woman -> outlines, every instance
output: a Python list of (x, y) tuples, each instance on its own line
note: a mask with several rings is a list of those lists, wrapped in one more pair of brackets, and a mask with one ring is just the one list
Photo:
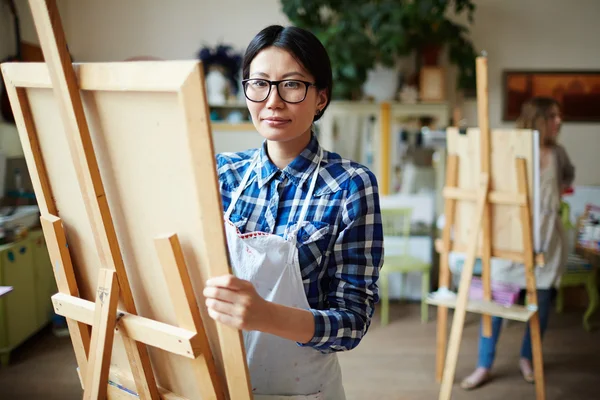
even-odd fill
[(248, 46), (243, 61), (243, 88), (254, 125), (265, 140), (261, 148), (238, 153), (218, 154), (217, 163), (229, 249), (234, 276), (224, 276), (209, 280), (204, 291), (209, 314), (213, 319), (243, 331), (253, 392), (260, 395), (295, 396), (304, 399), (345, 399), (336, 352), (355, 348), (368, 329), (378, 295), (376, 283), (383, 253), (382, 232), (377, 183), (373, 174), (364, 167), (320, 148), (311, 125), (322, 116), (329, 103), (332, 89), (332, 73), (327, 51), (311, 32), (294, 27), (270, 26), (258, 33)]
[[(556, 142), (561, 124), (560, 109), (558, 103), (553, 98), (537, 97), (525, 103), (517, 123), (517, 128), (538, 130), (540, 134), (540, 175), (541, 209), (540, 228), (545, 264), (542, 268), (535, 269), (541, 336), (543, 336), (547, 326), (550, 307), (552, 287), (557, 285), (566, 263), (567, 249), (565, 234), (559, 213), (561, 193), (573, 183), (575, 170), (564, 148)], [(496, 346), (502, 325), (502, 317), (492, 317), (492, 336), (486, 339), (480, 331), (478, 364), (474, 372), (462, 381), (461, 386), (465, 389), (474, 389), (490, 379)], [(492, 269), (492, 279), (503, 282), (517, 283), (525, 287), (524, 266), (516, 263), (499, 264)], [(532, 363), (532, 353), (529, 323), (527, 325), (520, 353), (519, 366), (524, 379), (533, 384), (534, 378)]]

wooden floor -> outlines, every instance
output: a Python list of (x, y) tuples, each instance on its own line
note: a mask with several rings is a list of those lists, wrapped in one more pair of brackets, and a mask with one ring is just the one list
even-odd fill
[[(425, 400), (437, 399), (439, 387), (434, 378), (435, 346), (435, 308), (430, 309), (431, 318), (428, 324), (419, 323), (419, 306), (412, 304), (391, 303), (391, 324), (383, 329), (376, 318), (367, 336), (355, 350), (340, 355), (346, 391), (348, 400), (380, 399), (385, 400)], [(600, 373), (600, 330), (589, 334), (583, 330), (580, 310), (572, 310), (563, 315), (552, 315), (544, 344), (547, 400), (600, 399), (599, 389)], [(75, 368), (75, 360), (69, 339), (55, 337), (47, 330), (32, 338), (15, 352), (10, 366), (0, 370), (0, 399), (28, 399), (61, 400), (80, 399), (82, 394)], [(505, 399), (513, 400), (534, 398), (534, 386), (525, 382), (520, 375), (517, 364), (524, 324), (511, 322), (503, 331), (498, 348), (494, 381), (475, 391), (465, 392), (455, 385), (453, 399)], [(478, 320), (477, 315), (468, 315), (457, 368), (456, 383), (471, 371), (476, 361)]]

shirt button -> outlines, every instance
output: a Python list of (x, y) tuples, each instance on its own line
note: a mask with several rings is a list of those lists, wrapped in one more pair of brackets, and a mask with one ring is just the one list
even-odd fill
[(266, 234), (267, 233), (270, 233), (271, 230), (270, 227), (267, 226), (265, 229)]

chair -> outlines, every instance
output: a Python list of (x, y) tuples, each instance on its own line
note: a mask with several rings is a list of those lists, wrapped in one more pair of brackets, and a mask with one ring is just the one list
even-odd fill
[[(422, 273), (421, 308), (421, 319), (422, 323), (428, 322), (428, 306), (425, 300), (429, 291), (431, 264), (409, 254), (409, 249), (410, 229), (412, 212), (412, 208), (382, 208), (381, 212), (385, 244), (385, 253), (384, 262), (380, 274), (380, 296), (382, 304), (381, 313), (381, 325), (384, 326), (389, 323), (389, 275), (393, 273), (400, 273), (405, 274), (409, 272), (418, 271)], [(400, 244), (396, 246), (397, 241), (393, 241), (394, 245), (390, 246), (392, 238), (400, 239)]]
[[(576, 254), (569, 254), (567, 262), (566, 270), (563, 274), (557, 291), (556, 308), (557, 313), (561, 313), (564, 308), (564, 288), (568, 287), (585, 286), (589, 300), (588, 306), (583, 318), (583, 323), (585, 330), (591, 331), (590, 319), (600, 304), (597, 282), (597, 269), (595, 265), (587, 259)], [(569, 219), (570, 212), (568, 204), (564, 202), (561, 205), (561, 216), (565, 231), (574, 228)]]

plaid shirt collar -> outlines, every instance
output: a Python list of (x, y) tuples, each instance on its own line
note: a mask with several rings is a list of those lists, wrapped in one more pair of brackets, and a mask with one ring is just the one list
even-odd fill
[(302, 186), (312, 175), (317, 163), (320, 144), (313, 133), (310, 142), (300, 154), (288, 165), (281, 171), (272, 163), (267, 154), (267, 144), (266, 140), (261, 147), (259, 158), (257, 165), (259, 169), (258, 176), (258, 187), (261, 188), (272, 180), (276, 176), (282, 174), (298, 187)]

